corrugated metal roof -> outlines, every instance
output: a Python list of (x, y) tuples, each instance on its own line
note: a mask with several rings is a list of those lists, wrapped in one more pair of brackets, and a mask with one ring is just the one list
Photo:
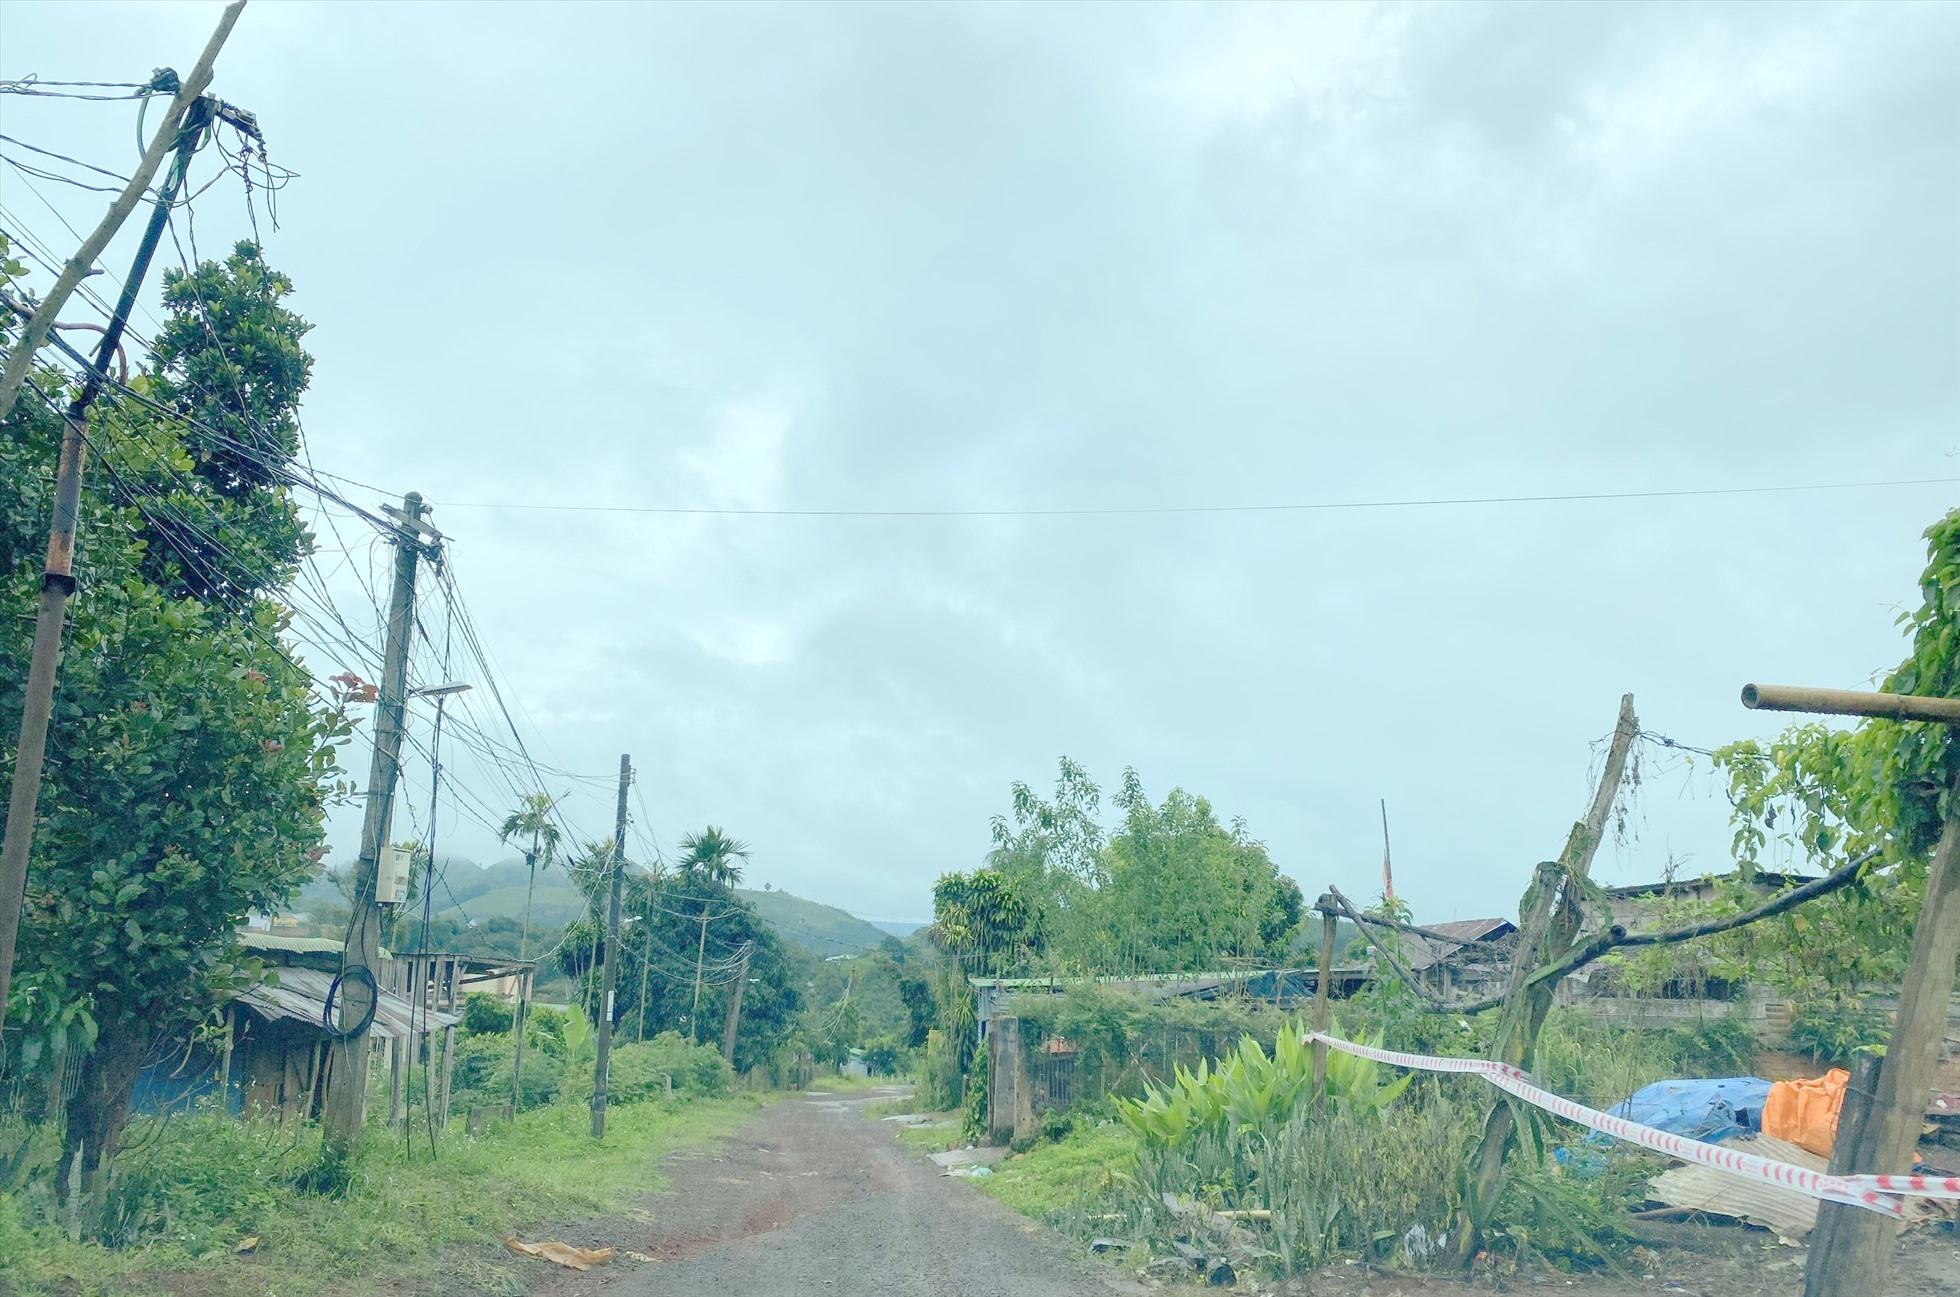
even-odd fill
[[(1740, 1220), (1768, 1228), (1783, 1242), (1797, 1244), (1814, 1228), (1820, 1203), (1807, 1195), (1696, 1164), (1684, 1164), (1659, 1174), (1650, 1184), (1650, 1198), (1661, 1203)], [(1721, 1140), (1722, 1145), (1814, 1171), (1827, 1170), (1827, 1160), (1795, 1145), (1765, 1134), (1755, 1133)], [(1942, 1217), (1942, 1210), (1932, 1199), (1906, 1199), (1908, 1227)]]
[[(1057, 989), (1086, 985), (1125, 987), (1159, 987), (1189, 983), (1199, 986), (1238, 982), (1285, 973), (1315, 970), (1278, 970), (1267, 969), (1156, 974), (1003, 978), (968, 976), (968, 984), (976, 988), (996, 988), (1004, 990), (1039, 989)], [(1334, 974), (1367, 972), (1368, 964), (1335, 966)]]
[(248, 950), (289, 952), (294, 953), (338, 953), (344, 948), (343, 940), (321, 937), (304, 937), (255, 931), (239, 931), (240, 944)]
[[(1636, 898), (1688, 892), (1703, 883), (1741, 880), (1741, 871), (1731, 871), (1724, 873), (1682, 877), (1642, 883), (1610, 886), (1603, 889), (1605, 895), (1617, 898)], [(1818, 876), (1814, 875), (1758, 870), (1753, 878), (1763, 892), (1768, 893), (1814, 881)]]
[[(334, 974), (320, 970), (288, 967), (278, 970), (278, 985), (259, 985), (239, 997), (241, 1003), (270, 1020), (289, 1019), (320, 1027)], [(420, 1010), (399, 996), (382, 991), (370, 1034), (383, 1039), (405, 1039), (424, 1032), (454, 1025), (461, 1020), (456, 1015), (430, 1010)]]
[[(1503, 917), (1456, 921), (1423, 925), (1434, 931), (1467, 941), (1491, 940), (1517, 930), (1515, 925)], [(1409, 960), (1412, 971), (1422, 971), (1465, 949), (1466, 947), (1413, 935), (1409, 940)]]

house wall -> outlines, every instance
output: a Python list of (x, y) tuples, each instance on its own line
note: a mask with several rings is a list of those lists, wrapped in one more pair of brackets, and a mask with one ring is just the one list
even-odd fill
[(282, 1120), (310, 1114), (326, 1038), (321, 1030), (289, 1020), (267, 1021), (245, 1013), (244, 1027), (234, 1045), (233, 1076), (241, 1091), (240, 1105), (247, 1114), (276, 1116)]

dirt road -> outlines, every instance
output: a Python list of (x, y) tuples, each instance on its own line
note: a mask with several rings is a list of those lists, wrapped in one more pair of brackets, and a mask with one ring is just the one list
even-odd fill
[[(581, 1246), (618, 1248), (617, 1264), (581, 1275), (529, 1261), (516, 1263), (532, 1297), (818, 1297), (828, 1293), (905, 1297), (1113, 1297), (1200, 1289), (1146, 1287), (1115, 1267), (1090, 1262), (1081, 1246), (1017, 1215), (897, 1142), (891, 1125), (867, 1118), (863, 1108), (877, 1096), (797, 1096), (775, 1103), (718, 1146), (661, 1162), (669, 1187), (644, 1201), (645, 1215), (569, 1223), (557, 1236)], [(1771, 1245), (1767, 1233), (1731, 1228), (1679, 1230), (1678, 1245), (1629, 1259), (1614, 1272), (1577, 1279), (1550, 1271), (1509, 1281), (1510, 1290), (1592, 1297), (1788, 1297), (1801, 1289), (1802, 1250)], [(1280, 1285), (1278, 1293), (1333, 1297), (1457, 1297), (1489, 1286), (1439, 1278), (1337, 1267)], [(1886, 1297), (1960, 1297), (1960, 1243), (1951, 1234), (1922, 1231), (1902, 1249)], [(500, 1285), (509, 1283), (511, 1257), (496, 1264)], [(446, 1297), (464, 1290), (453, 1284), (432, 1291)]]
[(568, 1239), (586, 1246), (610, 1245), (649, 1256), (578, 1276), (562, 1271), (533, 1290), (557, 1297), (591, 1293), (614, 1297), (810, 1297), (827, 1293), (875, 1293), (883, 1297), (1109, 1297), (1146, 1291), (1104, 1267), (1092, 1267), (1078, 1247), (1001, 1206), (894, 1141), (892, 1126), (863, 1117), (864, 1096), (803, 1097), (773, 1104), (723, 1145), (661, 1163), (671, 1187), (650, 1201), (651, 1223), (593, 1223), (594, 1233)]

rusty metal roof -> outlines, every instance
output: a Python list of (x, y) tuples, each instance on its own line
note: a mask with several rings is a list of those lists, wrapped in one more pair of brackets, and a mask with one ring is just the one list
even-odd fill
[[(1516, 931), (1516, 925), (1503, 918), (1454, 921), (1424, 925), (1434, 931), (1469, 942), (1495, 940)], [(1420, 971), (1451, 958), (1466, 947), (1418, 936), (1407, 937), (1410, 968), (1415, 971)]]
[[(277, 970), (278, 984), (257, 986), (238, 997), (249, 1009), (270, 1020), (286, 1019), (305, 1022), (320, 1029), (334, 974), (316, 969), (285, 967)], [(384, 1039), (403, 1039), (459, 1023), (458, 1015), (418, 1008), (395, 994), (382, 991), (370, 1031), (373, 1036)]]

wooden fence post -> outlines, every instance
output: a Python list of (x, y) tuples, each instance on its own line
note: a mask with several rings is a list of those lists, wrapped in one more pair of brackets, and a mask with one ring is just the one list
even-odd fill
[[(1322, 916), (1322, 929), (1316, 985), (1314, 1022), (1316, 1033), (1326, 1034), (1331, 1026), (1330, 980), (1332, 973), (1337, 926), (1333, 897), (1324, 895), (1315, 903)], [(1316, 1106), (1322, 1105), (1327, 1075), (1327, 1045), (1316, 1039), (1313, 1050), (1313, 1101)]]
[(432, 1115), (432, 1130), (440, 1131), (446, 1128), (449, 1112), (454, 1045), (456, 1032), (455, 1025), (448, 1025), (443, 1030), (443, 1052), (440, 1082), (438, 1112)]

